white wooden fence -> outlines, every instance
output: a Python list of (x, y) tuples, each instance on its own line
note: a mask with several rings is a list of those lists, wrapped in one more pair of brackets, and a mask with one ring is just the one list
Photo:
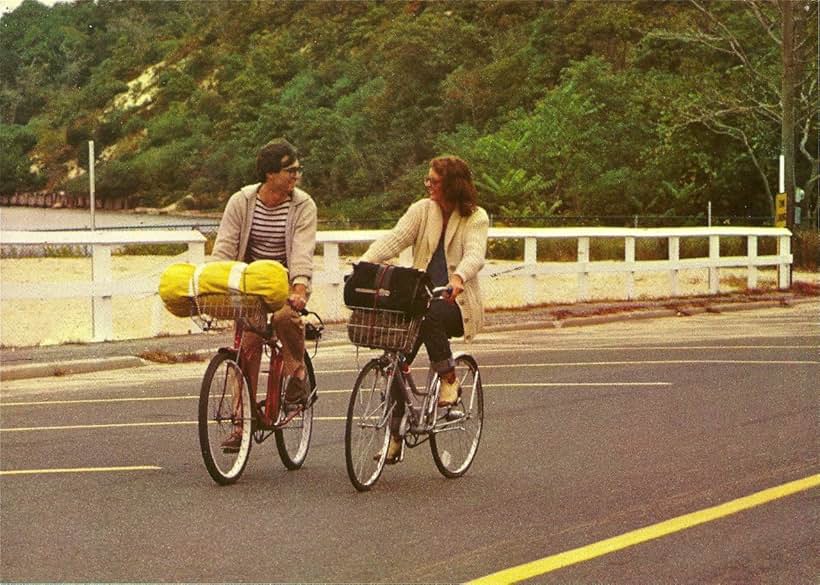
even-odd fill
[[(623, 274), (625, 286), (621, 294), (611, 290), (610, 297), (635, 298), (636, 274), (649, 272), (668, 273), (668, 296), (679, 296), (679, 273), (684, 270), (705, 269), (708, 273), (707, 286), (703, 293), (716, 294), (720, 292), (720, 270), (726, 268), (745, 268), (747, 288), (757, 288), (759, 267), (773, 266), (777, 268), (777, 287), (783, 289), (790, 288), (790, 267), (793, 258), (790, 249), (791, 232), (782, 228), (732, 227), (692, 228), (490, 228), (490, 240), (515, 240), (523, 242), (523, 261), (501, 263), (489, 262), (480, 275), (486, 290), (501, 279), (509, 279), (508, 287), (516, 287), (515, 303), (522, 305), (540, 304), (538, 281), (542, 275), (575, 275), (575, 300), (582, 301), (590, 299), (590, 276), (597, 274)], [(197, 231), (148, 230), (136, 231), (57, 232), (0, 232), (0, 244), (7, 246), (90, 246), (92, 250), (92, 281), (59, 286), (3, 283), (0, 293), (1, 299), (92, 297), (92, 335), (94, 342), (113, 339), (112, 295), (156, 294), (157, 278), (148, 278), (137, 284), (132, 281), (119, 283), (111, 277), (111, 249), (130, 244), (188, 244), (188, 250), (182, 259), (195, 263), (203, 262), (205, 238)], [(314, 273), (314, 299), (322, 304), (321, 312), (328, 321), (342, 319), (347, 315), (340, 299), (344, 274), (350, 270), (340, 253), (340, 245), (371, 242), (384, 232), (380, 230), (358, 231), (323, 231), (316, 236), (324, 257)], [(537, 258), (537, 241), (550, 239), (570, 239), (577, 242), (575, 261), (557, 261), (547, 258)], [(593, 260), (590, 255), (592, 240), (601, 238), (623, 240), (624, 256), (622, 261)], [(636, 258), (636, 242), (641, 239), (662, 239), (667, 241), (668, 257), (662, 260), (644, 260)], [(708, 238), (708, 257), (681, 258), (681, 241), (687, 238)], [(720, 240), (728, 237), (746, 239), (746, 254), (742, 256), (720, 256)], [(775, 238), (776, 254), (760, 255), (758, 249), (759, 238)], [(400, 256), (399, 263), (408, 264), (413, 256), (408, 248)], [(504, 304), (490, 299), (486, 306), (499, 306)]]

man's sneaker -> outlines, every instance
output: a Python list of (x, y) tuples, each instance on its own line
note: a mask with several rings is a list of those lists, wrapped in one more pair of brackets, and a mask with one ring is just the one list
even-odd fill
[(296, 376), (291, 376), (285, 391), (285, 406), (288, 411), (293, 410), (304, 405), (308, 397), (306, 382)]
[(231, 434), (221, 445), (222, 449), (224, 453), (237, 453), (240, 448), (242, 440), (242, 432), (241, 428), (235, 429)]
[(440, 391), (438, 403), (438, 407), (446, 407), (454, 405), (458, 400), (460, 393), (460, 386), (457, 380), (454, 378), (452, 382), (448, 382), (443, 378), (440, 379)]

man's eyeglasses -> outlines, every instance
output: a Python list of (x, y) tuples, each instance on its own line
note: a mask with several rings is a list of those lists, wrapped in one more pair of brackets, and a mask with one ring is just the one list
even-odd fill
[(303, 172), (303, 166), (293, 166), (282, 169), (283, 172), (287, 172), (291, 177), (297, 177), (302, 176)]

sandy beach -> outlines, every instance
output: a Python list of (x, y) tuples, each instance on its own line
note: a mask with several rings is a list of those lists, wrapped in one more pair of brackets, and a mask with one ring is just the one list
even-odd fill
[[(90, 298), (40, 299), (3, 299), (0, 303), (0, 344), (7, 346), (47, 345), (70, 342), (87, 342), (92, 336), (91, 303)], [(513, 307), (528, 304), (570, 303), (576, 300), (577, 277), (573, 275), (507, 276), (484, 278), (482, 285), (486, 307)], [(156, 294), (113, 296), (113, 325), (115, 339), (127, 339), (160, 335), (180, 334), (199, 331), (191, 319), (174, 317), (164, 309)], [(91, 262), (89, 258), (38, 258), (10, 259), (0, 259), (0, 291), (8, 285), (47, 285), (58, 287), (91, 280)], [(114, 281), (147, 279), (157, 282), (164, 268), (178, 259), (165, 256), (112, 256), (112, 269)], [(589, 295), (591, 300), (620, 300), (625, 298), (626, 276), (614, 274), (592, 274), (589, 279)], [(655, 299), (669, 297), (669, 277), (666, 272), (636, 274), (634, 293), (636, 299)], [(708, 273), (705, 269), (679, 272), (679, 296), (703, 295), (708, 292)], [(341, 294), (338, 287), (318, 287), (311, 300), (310, 308), (325, 315), (337, 312), (341, 304)], [(721, 293), (746, 290), (746, 269), (721, 269), (720, 274)], [(776, 289), (776, 270), (760, 269), (757, 289)], [(794, 279), (818, 284), (818, 274), (794, 271)], [(505, 263), (492, 261), (489, 266), (496, 268)], [(317, 257), (317, 266), (322, 266), (322, 259)]]

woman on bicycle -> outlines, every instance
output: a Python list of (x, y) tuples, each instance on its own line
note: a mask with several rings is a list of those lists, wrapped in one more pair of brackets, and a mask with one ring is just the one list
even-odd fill
[[(315, 203), (309, 194), (295, 186), (303, 175), (296, 148), (286, 140), (280, 139), (266, 144), (257, 154), (256, 171), (259, 182), (244, 187), (232, 195), (228, 202), (219, 227), (213, 253), (216, 259), (250, 262), (263, 259), (272, 259), (281, 263), (289, 270), (290, 290), (288, 302), (273, 314), (273, 325), (283, 347), (283, 374), (292, 376), (286, 390), (286, 402), (292, 405), (302, 404), (307, 398), (306, 370), (304, 363), (304, 325), (299, 313), (306, 305), (310, 292), (317, 225), (317, 211)], [(255, 397), (261, 361), (263, 338), (247, 330), (242, 345), (242, 360), (249, 379), (251, 395)], [(238, 444), (240, 437), (230, 437), (226, 443), (234, 439)]]
[[(431, 302), (421, 327), (418, 341), (408, 357), (408, 363), (412, 362), (422, 342), (426, 347), (432, 368), (440, 374), (441, 382), (439, 406), (444, 407), (456, 403), (459, 394), (449, 338), (463, 336), (469, 340), (483, 327), (483, 304), (477, 276), (484, 265), (489, 221), (487, 213), (477, 205), (477, 194), (467, 162), (455, 156), (442, 156), (432, 159), (424, 183), (429, 197), (413, 203), (392, 229), (372, 244), (360, 260), (379, 264), (395, 257), (408, 246), (413, 246), (413, 267), (428, 271), (434, 286), (448, 286), (451, 292), (442, 299)], [(403, 399), (399, 398), (397, 409), (391, 422), (391, 436), (387, 456), (387, 463), (395, 463), (401, 454), (401, 440), (396, 434), (403, 412)]]

